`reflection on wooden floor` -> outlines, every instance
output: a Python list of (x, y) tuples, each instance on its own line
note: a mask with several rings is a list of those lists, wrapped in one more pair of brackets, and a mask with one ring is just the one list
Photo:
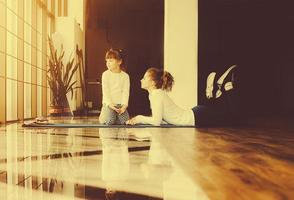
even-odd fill
[[(185, 128), (180, 129), (174, 128), (146, 128), (142, 129), (138, 128), (102, 128), (48, 129), (24, 128), (18, 123), (0, 126), (0, 199), (120, 199), (135, 200), (155, 199), (174, 200), (217, 199), (263, 199), (294, 199), (294, 124), (281, 121), (274, 120), (270, 123), (250, 125), (246, 127), (230, 128), (211, 128), (207, 129)], [(65, 118), (50, 120), (65, 123), (80, 123), (85, 122), (94, 123), (98, 120), (94, 118), (74, 119)], [(136, 141), (134, 135), (138, 138), (145, 138), (149, 136), (150, 140)]]

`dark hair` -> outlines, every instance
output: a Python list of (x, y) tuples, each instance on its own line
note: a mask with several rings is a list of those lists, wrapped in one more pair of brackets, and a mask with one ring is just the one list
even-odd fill
[(158, 89), (162, 89), (166, 91), (171, 91), (174, 83), (174, 79), (172, 75), (168, 72), (161, 69), (153, 68), (154, 67), (150, 68), (146, 71), (149, 75), (151, 79), (155, 82), (155, 87)]
[(108, 50), (105, 55), (105, 59), (109, 59), (114, 58), (112, 59), (120, 60), (122, 61), (121, 65), (122, 69), (125, 69), (126, 65), (125, 67), (125, 53), (122, 49), (118, 49), (112, 48)]

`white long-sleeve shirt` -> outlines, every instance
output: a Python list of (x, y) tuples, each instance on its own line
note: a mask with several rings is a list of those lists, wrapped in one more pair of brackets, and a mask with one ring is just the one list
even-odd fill
[(137, 123), (150, 124), (155, 125), (159, 125), (163, 123), (164, 121), (170, 124), (179, 125), (189, 125), (194, 126), (195, 124), (194, 114), (192, 110), (193, 109), (187, 110), (183, 109), (176, 105), (172, 100), (167, 94), (166, 92), (161, 89), (157, 89), (152, 91), (149, 95), (150, 104), (151, 106), (152, 116), (149, 116), (151, 117), (139, 115), (137, 118)]
[(129, 97), (130, 83), (129, 75), (123, 71), (119, 73), (115, 73), (110, 71), (111, 70), (106, 70), (102, 75), (102, 95), (103, 95), (102, 99), (102, 103), (108, 106), (110, 104), (120, 104), (128, 106)]

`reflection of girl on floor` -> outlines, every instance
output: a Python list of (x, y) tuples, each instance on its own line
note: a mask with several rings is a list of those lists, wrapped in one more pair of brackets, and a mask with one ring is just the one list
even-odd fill
[(116, 184), (119, 184), (119, 182), (127, 179), (129, 174), (130, 165), (129, 158), (128, 146), (127, 133), (124, 129), (99, 129), (99, 135), (101, 139), (102, 145), (102, 152), (103, 150), (102, 159), (102, 178), (106, 183), (106, 192), (105, 194), (107, 199), (112, 199), (116, 194)]
[[(208, 200), (209, 199), (202, 189), (192, 181), (191, 177), (188, 177), (177, 164), (174, 159), (170, 155), (162, 143), (165, 140), (162, 136), (164, 135), (159, 136), (157, 131), (155, 134), (151, 134), (152, 136), (150, 149), (148, 163), (141, 164), (141, 168), (145, 178), (149, 180), (155, 180), (160, 183), (162, 183), (162, 191), (164, 200), (172, 200), (176, 199), (181, 200), (196, 200), (194, 199)], [(190, 129), (186, 131), (190, 131), (194, 133), (194, 129)], [(172, 133), (176, 129), (170, 129)]]
[(156, 130), (153, 134), (152, 130), (148, 130), (152, 136), (151, 139), (151, 143), (149, 152), (148, 157), (148, 162), (146, 163), (141, 164), (141, 169), (143, 173), (145, 178), (151, 180), (156, 180), (157, 182), (161, 182), (168, 178), (169, 177), (172, 170), (172, 166), (171, 159), (167, 152), (163, 147), (160, 142)]

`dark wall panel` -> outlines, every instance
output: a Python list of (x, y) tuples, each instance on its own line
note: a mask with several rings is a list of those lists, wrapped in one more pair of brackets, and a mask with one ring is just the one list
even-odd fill
[[(86, 30), (86, 62), (87, 72), (86, 77), (89, 79), (101, 79), (101, 74), (106, 68), (104, 59), (105, 51), (111, 47), (124, 49), (126, 53), (126, 64), (127, 72), (130, 76), (131, 82), (131, 91), (129, 105), (129, 112), (133, 115), (140, 113), (149, 113), (148, 98), (147, 92), (140, 89), (140, 81), (146, 69), (151, 66), (163, 68), (163, 51), (164, 5), (163, 0), (142, 0), (138, 1), (134, 0), (88, 0)], [(88, 97), (94, 101), (94, 105), (99, 108), (101, 105), (101, 89), (96, 89), (88, 87), (89, 93)]]
[(293, 84), (294, 60), (292, 59), (294, 50), (294, 33), (292, 26), (294, 23), (294, 14), (291, 1), (263, 0), (199, 0), (199, 99), (200, 103), (205, 102), (205, 84), (206, 76), (212, 71), (223, 72), (226, 68), (232, 64), (238, 64), (240, 73), (238, 75), (241, 80), (240, 87), (244, 108), (251, 115), (270, 115), (290, 113), (294, 113), (294, 97), (293, 92), (290, 92)]

